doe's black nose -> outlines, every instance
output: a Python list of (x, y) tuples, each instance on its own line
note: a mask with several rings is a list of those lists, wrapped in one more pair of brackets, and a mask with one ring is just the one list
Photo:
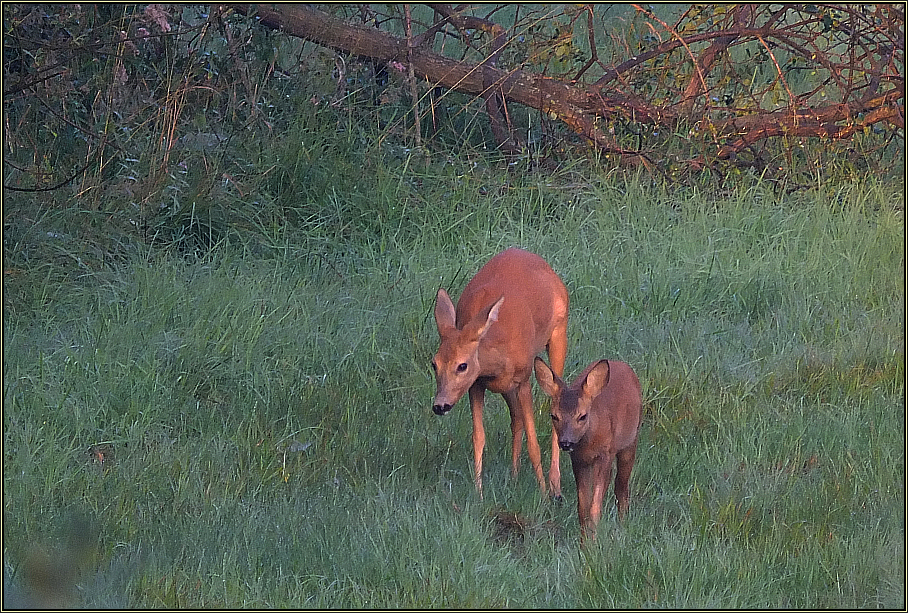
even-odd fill
[(442, 405), (433, 405), (433, 412), (438, 416), (444, 415), (452, 409), (452, 405), (448, 404)]

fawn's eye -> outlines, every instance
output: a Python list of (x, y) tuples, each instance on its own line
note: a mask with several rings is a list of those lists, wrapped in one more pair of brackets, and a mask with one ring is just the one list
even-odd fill
[(434, 360), (431, 362), (431, 366), (434, 372), (435, 370), (436, 374), (438, 370), (436, 362)]
[(557, 422), (559, 421), (559, 417), (555, 414), (551, 414), (551, 418), (553, 422)]
[(586, 421), (587, 417), (587, 414), (583, 414), (578, 417), (578, 421)]
[(457, 366), (457, 372), (461, 373), (466, 371), (468, 367), (467, 363), (462, 363)]

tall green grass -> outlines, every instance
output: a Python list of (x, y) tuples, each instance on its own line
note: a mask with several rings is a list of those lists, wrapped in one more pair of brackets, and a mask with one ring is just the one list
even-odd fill
[[(10, 231), (4, 288), (4, 576), (8, 604), (60, 602), (95, 607), (904, 607), (904, 228), (902, 188), (870, 182), (781, 197), (758, 184), (731, 188), (723, 196), (667, 189), (633, 177), (600, 177), (578, 166), (555, 177), (401, 158), (397, 164), (361, 164), (354, 147), (288, 159), (248, 208), (237, 208), (215, 244), (198, 251), (138, 247), (124, 237), (100, 249), (88, 213), (49, 211)], [(567, 375), (602, 357), (625, 359), (636, 369), (644, 386), (645, 410), (628, 520), (621, 526), (607, 513), (595, 545), (580, 551), (570, 463), (564, 461), (566, 505), (541, 499), (525, 459), (516, 482), (509, 477), (507, 413), (500, 398), (488, 396), (485, 500), (479, 501), (472, 486), (469, 411), (464, 400), (444, 419), (432, 415), (430, 358), (438, 343), (431, 312), (438, 286), (456, 295), (487, 258), (511, 244), (534, 250), (550, 262), (571, 291)], [(539, 432), (548, 439), (541, 394), (536, 393)], [(63, 576), (59, 590), (41, 579)]]

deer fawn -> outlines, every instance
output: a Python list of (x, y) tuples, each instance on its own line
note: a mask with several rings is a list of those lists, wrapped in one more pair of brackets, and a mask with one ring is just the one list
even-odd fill
[(642, 408), (641, 386), (636, 375), (629, 365), (623, 362), (602, 360), (590, 364), (569, 387), (543, 360), (537, 357), (534, 364), (537, 380), (544, 392), (552, 398), (551, 419), (561, 448), (569, 452), (577, 487), (578, 511), (582, 542), (590, 531), (595, 539), (595, 529), (601, 516), (603, 498), (611, 480), (613, 459), (617, 458), (617, 474), (615, 480), (615, 494), (619, 519), (623, 519), (628, 509), (628, 483), (635, 459)]
[[(523, 433), (526, 432), (528, 453), (541, 490), (546, 491), (535, 427), (530, 380), (535, 356), (546, 348), (555, 372), (562, 375), (567, 351), (568, 293), (562, 281), (540, 256), (511, 247), (496, 255), (480, 269), (463, 290), (456, 308), (444, 289), (438, 290), (434, 314), (441, 342), (432, 362), (437, 387), (432, 410), (438, 415), (445, 415), (468, 390), (473, 422), (474, 478), (478, 493), (482, 498), (482, 460), (485, 438), (482, 416), (486, 389), (503, 395), (510, 412), (512, 437), (512, 475), (516, 475)], [(553, 496), (560, 497), (560, 473), (557, 441), (553, 433), (553, 457), (549, 475), (549, 485)]]

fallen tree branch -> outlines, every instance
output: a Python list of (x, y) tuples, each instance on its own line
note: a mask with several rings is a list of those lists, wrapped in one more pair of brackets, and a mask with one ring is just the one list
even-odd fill
[[(492, 37), (485, 59), (473, 64), (444, 57), (423, 45), (408, 47), (406, 41), (381, 31), (352, 24), (306, 5), (258, 5), (233, 4), (229, 7), (243, 14), (252, 14), (264, 26), (309, 40), (338, 51), (383, 62), (412, 63), (412, 70), (431, 84), (483, 97), (497, 141), (508, 150), (513, 149), (503, 105), (517, 103), (534, 108), (559, 121), (603, 151), (630, 156), (644, 156), (643, 152), (623, 147), (600, 127), (603, 121), (622, 120), (673, 130), (684, 124), (695, 124), (701, 134), (710, 133), (720, 140), (716, 158), (725, 160), (757, 142), (783, 135), (843, 139), (870, 125), (884, 121), (899, 129), (904, 127), (903, 107), (904, 87), (900, 75), (887, 75), (890, 82), (897, 77), (896, 87), (877, 95), (817, 107), (795, 106), (799, 101), (789, 88), (789, 104), (780, 110), (762, 110), (757, 103), (736, 117), (722, 119), (709, 116), (713, 105), (709, 103), (711, 71), (731, 46), (745, 39), (756, 40), (769, 52), (781, 83), (788, 88), (772, 46), (781, 45), (792, 54), (810, 54), (808, 31), (802, 28), (820, 23), (820, 16), (782, 25), (784, 8), (768, 16), (763, 26), (755, 24), (755, 8), (749, 5), (730, 7), (729, 27), (701, 33), (685, 34), (657, 19), (671, 35), (671, 39), (606, 71), (598, 80), (589, 84), (562, 80), (519, 69), (503, 70), (496, 65), (506, 41), (504, 28), (487, 20), (462, 14), (461, 10), (442, 4), (429, 5), (443, 19), (428, 30), (433, 37), (448, 22), (460, 30), (478, 29)], [(682, 47), (693, 66), (693, 74), (675, 101), (660, 104), (644, 99), (626, 84), (612, 86), (618, 78)], [(813, 56), (818, 65), (836, 68), (829, 58)], [(879, 88), (882, 74), (874, 75), (868, 94)], [(708, 42), (706, 49), (695, 53), (692, 44)], [(891, 65), (892, 50), (880, 64)], [(430, 39), (416, 36), (421, 43)]]

